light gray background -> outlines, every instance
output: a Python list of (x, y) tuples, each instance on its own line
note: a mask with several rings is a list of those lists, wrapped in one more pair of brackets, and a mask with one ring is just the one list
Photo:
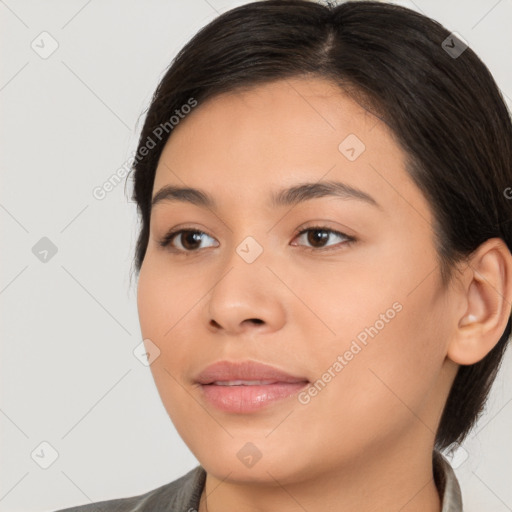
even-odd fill
[[(1, 239), (0, 303), (2, 310), (0, 367), (2, 381), (0, 419), (2, 445), (0, 469), (0, 511), (47, 511), (87, 502), (142, 493), (179, 477), (197, 464), (165, 413), (148, 369), (131, 352), (141, 341), (136, 306), (136, 281), (130, 287), (129, 276), (137, 230), (136, 209), (123, 182), (100, 201), (91, 193), (131, 158), (143, 120), (143, 113), (158, 82), (174, 55), (200, 28), (226, 10), (248, 2), (219, 0), (128, 1), (124, 0), (55, 0), (50, 2), (0, 0), (0, 34), (1, 174), (0, 203)], [(462, 486), (466, 512), (503, 512), (512, 510), (512, 356), (509, 350), (491, 397), (488, 409), (470, 438), (454, 456), (453, 463)], [(436, 1), (416, 0), (396, 2), (427, 14), (462, 36), (490, 68), (512, 109), (512, 0)], [(44, 264), (32, 253), (32, 247), (44, 237), (49, 238), (59, 251)], [(45, 470), (38, 465), (51, 462), (51, 449), (39, 443), (46, 441), (58, 452), (58, 458)], [(44, 59), (37, 52), (50, 51), (53, 38), (59, 44), (56, 52)]]

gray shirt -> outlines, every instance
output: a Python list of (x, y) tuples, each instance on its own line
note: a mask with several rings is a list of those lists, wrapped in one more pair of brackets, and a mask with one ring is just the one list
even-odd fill
[[(205, 470), (199, 465), (181, 477), (173, 481), (139, 496), (103, 501), (60, 510), (56, 512), (198, 512), (200, 497), (204, 487), (206, 476)], [(438, 452), (434, 452), (433, 462), (434, 478), (442, 503), (442, 512), (463, 512), (461, 492), (455, 473), (446, 459)]]

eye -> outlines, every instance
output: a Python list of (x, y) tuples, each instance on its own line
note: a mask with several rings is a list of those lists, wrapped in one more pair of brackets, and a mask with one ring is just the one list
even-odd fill
[(193, 229), (179, 229), (168, 233), (158, 242), (161, 247), (167, 247), (178, 252), (197, 252), (197, 250), (206, 247), (201, 245), (205, 238), (209, 238), (210, 240), (214, 240), (212, 237), (201, 231)]
[[(301, 239), (311, 246), (304, 246), (309, 250), (328, 250), (337, 248), (330, 246), (337, 245), (348, 245), (356, 241), (356, 239), (339, 231), (331, 229), (326, 226), (312, 226), (302, 230), (296, 235), (294, 239)], [(182, 228), (177, 230), (171, 230), (158, 242), (160, 246), (176, 252), (187, 253), (192, 253), (209, 246), (202, 243), (208, 239), (214, 241), (215, 239), (204, 232), (199, 230)], [(336, 244), (336, 238), (342, 240)], [(301, 244), (293, 243), (292, 245), (303, 245)], [(217, 247), (214, 243), (212, 246)]]
[[(312, 246), (306, 246), (306, 248), (311, 250), (318, 249), (320, 250), (333, 245), (348, 245), (356, 241), (355, 238), (338, 231), (333, 230), (325, 226), (314, 226), (303, 229), (299, 232), (296, 238), (300, 239), (301, 238)], [(334, 237), (345, 240), (336, 244), (336, 240), (334, 239), (333, 243), (329, 243)], [(296, 243), (291, 245), (297, 245)]]

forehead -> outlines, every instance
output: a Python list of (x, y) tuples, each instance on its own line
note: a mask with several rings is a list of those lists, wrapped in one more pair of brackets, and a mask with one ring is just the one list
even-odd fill
[[(226, 147), (231, 150), (223, 155), (226, 159), (245, 154), (249, 158), (257, 156), (260, 166), (263, 161), (273, 161), (286, 155), (289, 160), (295, 155), (302, 160), (308, 152), (312, 158), (317, 158), (317, 152), (330, 147), (329, 154), (339, 156), (338, 146), (350, 132), (377, 150), (375, 143), (380, 140), (379, 149), (387, 147), (380, 133), (370, 134), (377, 123), (382, 125), (380, 132), (385, 130), (383, 123), (353, 100), (331, 82), (317, 78), (295, 78), (272, 82), (218, 95), (199, 105), (175, 127), (164, 150), (165, 154), (172, 152), (174, 158), (179, 157), (181, 152), (196, 144), (203, 150), (187, 156), (188, 160), (201, 157), (207, 151)], [(210, 151), (207, 156), (217, 153), (221, 151)], [(290, 148), (295, 148), (294, 154), (288, 153)]]
[(301, 182), (325, 179), (338, 180), (366, 191), (384, 205), (403, 208), (411, 202), (428, 217), (428, 204), (405, 170), (405, 154), (393, 137), (388, 126), (347, 95), (333, 83), (322, 79), (295, 78), (282, 80), (216, 96), (199, 105), (175, 127), (162, 153), (157, 169), (153, 193), (166, 184), (184, 185), (206, 189), (213, 195), (244, 199), (244, 191), (254, 197), (258, 191), (268, 196), (273, 190)]

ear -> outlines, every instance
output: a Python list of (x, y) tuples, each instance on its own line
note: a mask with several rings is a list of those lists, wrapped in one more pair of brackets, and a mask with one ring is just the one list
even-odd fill
[(467, 306), (459, 321), (456, 331), (449, 345), (447, 355), (453, 362), (462, 365), (471, 365), (478, 362), (486, 356), (498, 342), (504, 331), (511, 313), (512, 291), (512, 256), (505, 242), (500, 238), (491, 238), (482, 243), (471, 256), (468, 261), (468, 265), (464, 272), (464, 285), (460, 292), (466, 295), (463, 298)]

